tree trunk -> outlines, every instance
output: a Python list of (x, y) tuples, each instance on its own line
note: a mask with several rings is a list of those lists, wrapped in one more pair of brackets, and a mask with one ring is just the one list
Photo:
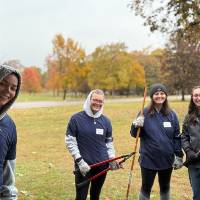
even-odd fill
[(66, 98), (66, 95), (67, 91), (65, 87), (63, 90), (63, 100), (67, 99)]
[(55, 95), (56, 93), (54, 88), (53, 91), (53, 97), (57, 96)]
[(185, 92), (183, 87), (182, 86), (181, 93), (181, 97), (182, 95), (181, 101), (185, 101)]
[(57, 89), (56, 94), (56, 96), (59, 96), (59, 89)]

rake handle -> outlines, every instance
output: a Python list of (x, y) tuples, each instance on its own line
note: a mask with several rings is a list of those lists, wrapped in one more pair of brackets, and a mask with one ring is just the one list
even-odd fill
[[(126, 196), (125, 200), (128, 200), (130, 189), (131, 184), (132, 180), (133, 173), (133, 169), (135, 161), (135, 155), (137, 154), (134, 154), (132, 160), (131, 167), (129, 175), (129, 181), (128, 183)], [(142, 101), (141, 115), (145, 114), (143, 112), (146, 98), (147, 94), (147, 90), (145, 85), (144, 91), (143, 102)], [(139, 138), (141, 129), (140, 126), (137, 130), (136, 139), (135, 143), (134, 150), (136, 153)]]

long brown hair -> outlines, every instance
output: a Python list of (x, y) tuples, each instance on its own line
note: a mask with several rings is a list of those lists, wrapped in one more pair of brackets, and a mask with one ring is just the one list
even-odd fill
[(192, 124), (195, 124), (197, 122), (197, 118), (200, 113), (198, 106), (196, 106), (193, 100), (193, 94), (194, 90), (200, 88), (200, 86), (196, 86), (192, 88), (192, 90), (190, 102), (188, 108), (187, 118), (186, 121)]
[[(171, 110), (169, 104), (168, 103), (167, 96), (166, 99), (164, 102), (160, 111), (163, 115), (168, 115)], [(153, 115), (155, 114), (155, 103), (152, 98), (149, 106), (148, 109), (148, 114)]]

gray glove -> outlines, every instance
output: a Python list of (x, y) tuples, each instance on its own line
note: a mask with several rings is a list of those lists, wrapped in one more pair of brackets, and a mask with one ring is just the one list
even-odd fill
[(192, 161), (198, 160), (200, 157), (200, 152), (197, 152), (197, 153), (191, 150), (189, 150), (186, 152), (187, 160)]
[(187, 167), (191, 164), (199, 160), (200, 160), (200, 152), (197, 152), (197, 153), (190, 149), (186, 151), (186, 161), (182, 164)]
[(82, 159), (77, 163), (80, 171), (83, 176), (87, 176), (85, 175), (90, 171), (91, 167)]
[(116, 170), (122, 168), (122, 166), (115, 160), (109, 163), (109, 168), (110, 166), (111, 170)]
[(175, 156), (175, 158), (172, 168), (173, 166), (174, 170), (180, 169), (183, 165), (183, 159), (181, 157)]
[(139, 116), (133, 121), (133, 125), (136, 127), (143, 127), (144, 121), (144, 116)]

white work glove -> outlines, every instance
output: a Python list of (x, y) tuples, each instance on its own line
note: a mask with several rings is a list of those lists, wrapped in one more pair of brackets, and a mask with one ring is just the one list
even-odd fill
[(144, 123), (144, 116), (139, 116), (133, 121), (133, 125), (136, 127), (143, 127)]
[(175, 156), (175, 158), (172, 168), (173, 166), (174, 170), (180, 169), (183, 165), (183, 159), (181, 157)]
[(110, 166), (111, 170), (116, 170), (122, 168), (122, 165), (121, 165), (115, 160), (109, 163), (109, 168)]
[(91, 167), (82, 159), (77, 163), (80, 171), (83, 176), (87, 176), (85, 175), (90, 171)]

